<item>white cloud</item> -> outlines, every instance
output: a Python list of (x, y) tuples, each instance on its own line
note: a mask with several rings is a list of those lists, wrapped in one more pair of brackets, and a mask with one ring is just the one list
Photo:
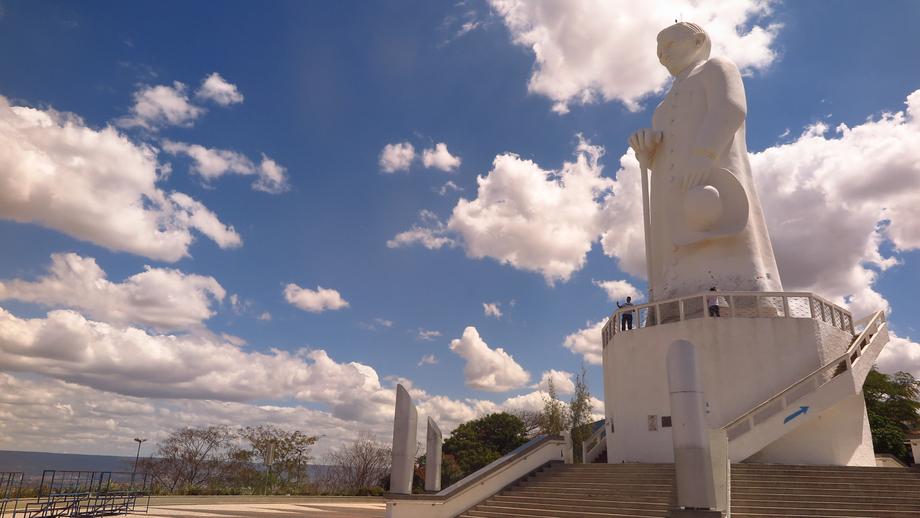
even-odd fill
[(235, 85), (226, 81), (219, 73), (215, 72), (205, 78), (202, 83), (201, 87), (197, 90), (196, 95), (201, 98), (208, 99), (222, 106), (226, 106), (243, 102), (244, 98)]
[(500, 308), (500, 302), (494, 302), (492, 303), (482, 303), (483, 307), (485, 316), (490, 316), (499, 319), (503, 316), (503, 314)]
[(399, 233), (386, 243), (388, 248), (396, 248), (404, 246), (409, 246), (413, 244), (418, 243), (430, 250), (434, 250), (439, 249), (445, 246), (451, 247), (456, 245), (456, 241), (448, 235), (448, 230), (446, 225), (432, 212), (428, 210), (423, 210), (419, 212), (419, 223), (414, 224), (410, 229)]
[(192, 171), (200, 175), (205, 182), (209, 182), (227, 174), (250, 175), (258, 176), (252, 185), (252, 189), (275, 194), (283, 192), (288, 189), (286, 173), (286, 169), (278, 164), (273, 160), (263, 154), (261, 163), (257, 166), (248, 158), (244, 155), (235, 151), (209, 148), (198, 145), (164, 140), (162, 144), (164, 151), (173, 155), (184, 154), (193, 159)]
[(425, 354), (420, 360), (417, 365), (420, 367), (424, 365), (434, 365), (438, 364), (438, 358), (433, 354)]
[(456, 192), (463, 191), (463, 188), (459, 187), (455, 182), (449, 180), (449, 181), (445, 182), (442, 186), (435, 190), (440, 196), (444, 196), (450, 192)]
[(760, 20), (771, 13), (769, 0), (717, 0), (702, 2), (687, 0), (664, 0), (640, 8), (628, 0), (572, 0), (564, 2), (548, 2), (537, 0), (489, 0), (492, 6), (508, 28), (514, 43), (533, 50), (534, 65), (528, 84), (529, 91), (547, 97), (554, 102), (553, 111), (566, 113), (570, 104), (617, 100), (633, 111), (639, 110), (640, 101), (646, 96), (662, 91), (668, 80), (668, 73), (658, 61), (656, 51), (656, 35), (679, 15), (685, 20), (700, 24), (713, 39), (713, 55), (725, 55), (732, 59), (745, 71), (766, 68), (775, 60), (775, 52), (771, 47), (780, 28), (778, 24), (765, 24)]
[(430, 330), (419, 328), (417, 331), (417, 339), (425, 341), (431, 341), (438, 337), (439, 337), (443, 334), (439, 331), (435, 330)]
[(333, 416), (328, 412), (303, 407), (204, 400), (141, 398), (114, 394), (79, 385), (41, 377), (0, 373), (0, 412), (4, 417), (4, 425), (0, 432), (0, 449), (25, 450), (39, 443), (45, 451), (133, 456), (137, 446), (130, 438), (143, 437), (148, 439), (141, 451), (142, 456), (149, 455), (161, 441), (178, 428), (217, 425), (236, 427), (270, 423), (288, 429), (324, 436), (312, 450), (318, 458), (326, 451), (350, 440), (363, 430), (373, 431), (378, 438), (388, 440), (392, 429), (392, 422), (375, 423), (346, 421)]
[(134, 104), (131, 109), (131, 115), (118, 119), (117, 124), (125, 128), (140, 127), (153, 131), (166, 126), (178, 126), (187, 127), (192, 125), (194, 121), (204, 113), (205, 109), (191, 103), (188, 97), (186, 85), (178, 81), (174, 81), (173, 85), (144, 86), (134, 93)]
[(0, 218), (26, 223), (36, 223), (113, 250), (125, 251), (159, 260), (173, 262), (187, 256), (194, 229), (213, 239), (222, 248), (240, 247), (243, 242), (232, 226), (226, 226), (201, 203), (178, 191), (168, 194), (157, 186), (169, 170), (157, 163), (155, 150), (143, 144), (136, 144), (109, 126), (100, 130), (89, 129), (76, 115), (24, 107), (11, 107), (6, 98), (0, 97), (0, 171)]
[(415, 150), (413, 145), (408, 142), (400, 142), (402, 143), (389, 144), (385, 145), (380, 154), (379, 159), (379, 166), (384, 173), (394, 173), (398, 171), (407, 171), (415, 157)]
[(563, 345), (575, 354), (580, 354), (587, 363), (597, 365), (602, 365), (603, 361), (603, 348), (601, 334), (603, 328), (607, 321), (607, 317), (593, 323), (588, 322), (585, 327), (566, 336), (564, 340)]
[(471, 326), (465, 328), (461, 338), (452, 340), (449, 348), (467, 361), (464, 370), (465, 381), (467, 386), (475, 389), (493, 392), (501, 392), (515, 389), (526, 385), (531, 376), (510, 355), (501, 348), (492, 349), (480, 336), (475, 327)]
[(601, 230), (601, 212), (600, 199), (613, 182), (601, 176), (602, 167), (598, 162), (604, 149), (579, 139), (575, 162), (565, 162), (559, 172), (545, 171), (533, 162), (510, 153), (495, 157), (492, 170), (485, 176), (477, 178), (478, 188), (477, 197), (472, 200), (460, 198), (446, 227), (461, 236), (467, 255), (474, 258), (490, 257), (519, 269), (540, 272), (547, 282), (564, 281), (584, 265), (587, 254)]
[(440, 170), (449, 172), (460, 166), (461, 162), (461, 158), (452, 154), (448, 151), (446, 143), (437, 143), (434, 148), (429, 148), (424, 150), (422, 156), (422, 162), (425, 168), (435, 168)]
[[(132, 396), (243, 401), (290, 398), (328, 404), (336, 415), (352, 414), (363, 404), (353, 400), (357, 398), (386, 403), (392, 401), (392, 394), (381, 388), (377, 375), (369, 366), (356, 363), (340, 364), (333, 361), (324, 350), (302, 351), (294, 354), (276, 349), (268, 353), (243, 351), (235, 341), (207, 336), (154, 334), (135, 327), (116, 327), (103, 322), (89, 320), (72, 310), (53, 310), (44, 318), (23, 319), (0, 308), (0, 361), (8, 371), (31, 372), (99, 389)], [(370, 417), (383, 418), (384, 408), (376, 408)]]
[(105, 273), (92, 258), (85, 258), (73, 253), (53, 254), (48, 274), (34, 282), (17, 279), (0, 283), (0, 300), (11, 299), (37, 303), (45, 306), (81, 309), (94, 318), (118, 325), (137, 324), (164, 330), (182, 330), (199, 327), (215, 313), (211, 303), (223, 301), (226, 292), (214, 277), (183, 273), (178, 270), (146, 267), (145, 271), (131, 276), (119, 283), (108, 280)]
[(557, 393), (562, 395), (573, 394), (575, 390), (575, 386), (573, 378), (573, 373), (565, 371), (560, 371), (551, 369), (542, 373), (540, 383), (535, 387), (543, 391), (548, 390), (549, 380), (552, 380), (553, 386)]
[(312, 290), (308, 288), (303, 288), (293, 283), (290, 283), (285, 286), (284, 292), (285, 300), (291, 304), (303, 310), (310, 312), (318, 313), (329, 310), (337, 310), (349, 307), (349, 303), (343, 299), (339, 292), (333, 289), (329, 289), (318, 286), (316, 290)]
[(282, 192), (288, 189), (287, 181), (286, 168), (282, 166), (267, 156), (263, 152), (258, 170), (258, 178), (253, 184), (253, 189), (269, 193), (277, 193)]
[[(920, 206), (915, 201), (920, 198), (920, 94), (919, 90), (907, 96), (907, 111), (883, 115), (850, 128), (842, 124), (830, 136), (826, 125), (818, 124), (809, 128), (796, 140), (752, 154), (751, 160), (769, 227), (784, 288), (814, 291), (839, 302), (846, 301), (857, 318), (889, 305), (874, 287), (879, 271), (897, 264), (897, 252), (920, 248)], [(887, 239), (894, 248), (894, 256), (886, 257), (880, 247)]]
[(631, 297), (634, 302), (641, 300), (645, 295), (627, 281), (623, 280), (616, 280), (598, 281), (594, 280), (592, 283), (601, 288), (606, 292), (607, 296), (610, 301), (624, 301), (626, 297)]
[[(338, 363), (322, 350), (247, 352), (237, 337), (163, 335), (132, 327), (120, 328), (88, 319), (71, 310), (51, 311), (45, 318), (21, 319), (0, 307), (0, 362), (6, 372), (0, 373), (0, 415), (5, 416), (0, 431), (0, 449), (23, 449), (39, 441), (47, 450), (107, 454), (133, 451), (129, 437), (146, 436), (156, 443), (178, 427), (215, 425), (244, 426), (269, 422), (297, 430), (309, 423), (308, 433), (328, 435), (317, 446), (317, 453), (353, 438), (355, 434), (368, 429), (383, 443), (390, 442), (395, 382), (402, 382), (410, 389), (424, 423), (426, 414), (435, 418), (447, 434), (460, 423), (487, 413), (512, 408), (519, 397), (500, 403), (477, 399), (455, 400), (423, 391), (404, 378), (385, 377), (385, 385), (373, 367), (355, 362)], [(322, 404), (322, 410), (304, 408), (300, 403)]]
[(390, 328), (393, 326), (394, 322), (391, 320), (384, 319), (379, 317), (373, 319), (375, 323), (381, 326), (386, 328)]
[(899, 371), (907, 372), (911, 374), (916, 378), (920, 379), (920, 345), (905, 337), (901, 337), (890, 331), (890, 341), (882, 351), (877, 360), (877, 366), (881, 372), (892, 374)]
[(272, 320), (272, 316), (270, 312), (266, 311), (264, 311), (258, 316), (258, 320), (263, 321), (270, 321)]

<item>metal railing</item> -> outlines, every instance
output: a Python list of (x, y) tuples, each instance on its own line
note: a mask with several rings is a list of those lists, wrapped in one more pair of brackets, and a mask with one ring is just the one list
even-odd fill
[(756, 426), (777, 414), (786, 410), (798, 400), (805, 396), (815, 392), (833, 379), (845, 373), (852, 371), (854, 363), (861, 357), (863, 352), (882, 329), (886, 322), (884, 311), (879, 311), (870, 317), (861, 332), (852, 342), (846, 352), (811, 373), (792, 385), (740, 416), (723, 427), (730, 441), (750, 431)]
[[(855, 334), (853, 318), (849, 311), (813, 293), (801, 292), (716, 292), (706, 291), (695, 295), (621, 308), (613, 313), (602, 330), (602, 340), (605, 348), (616, 334), (638, 330), (643, 328), (701, 318), (714, 318), (710, 314), (706, 299), (713, 296), (717, 297), (720, 318), (809, 318), (822, 321), (844, 331)], [(623, 325), (622, 317), (627, 314), (632, 314), (632, 330), (622, 330)]]
[(19, 507), (19, 501), (15, 503), (11, 513), (11, 518), (94, 518), (135, 513), (146, 513), (149, 505), (148, 477), (146, 473), (44, 470), (36, 497), (24, 502), (24, 507)]

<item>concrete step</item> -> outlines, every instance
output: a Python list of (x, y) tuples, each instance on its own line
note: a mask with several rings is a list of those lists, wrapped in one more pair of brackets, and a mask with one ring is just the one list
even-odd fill
[(864, 511), (869, 510), (911, 511), (917, 513), (920, 517), (920, 504), (907, 504), (898, 502), (860, 501), (835, 501), (831, 500), (813, 501), (784, 501), (780, 499), (760, 500), (745, 499), (740, 501), (733, 498), (732, 509), (761, 508), (767, 507), (774, 508), (799, 509), (814, 509), (841, 508)]
[(587, 507), (609, 507), (617, 505), (630, 506), (644, 508), (661, 508), (666, 509), (669, 505), (669, 498), (643, 499), (634, 499), (624, 495), (603, 495), (599, 497), (587, 499), (583, 498), (561, 497), (554, 495), (507, 495), (501, 494), (493, 497), (491, 501), (504, 503), (505, 505), (514, 504), (541, 505), (564, 505), (570, 508), (582, 506)]
[[(623, 513), (619, 513), (612, 514), (608, 513), (600, 514), (568, 514), (564, 515), (558, 514), (542, 514), (540, 518), (598, 518), (602, 517), (621, 518), (650, 518), (646, 516)], [(516, 518), (522, 516), (516, 512), (496, 511), (468, 511), (458, 516), (461, 518)], [(655, 517), (667, 518), (667, 514), (660, 514)]]
[(523, 488), (504, 491), (498, 495), (505, 496), (510, 496), (526, 498), (530, 497), (537, 498), (543, 497), (564, 500), (570, 499), (583, 501), (588, 499), (595, 500), (599, 500), (620, 501), (625, 500), (647, 502), (671, 502), (673, 493), (670, 491), (655, 491), (643, 493), (624, 493), (620, 492), (608, 493), (593, 491), (577, 492), (558, 490), (537, 490), (530, 488)]
[(732, 502), (745, 502), (749, 501), (760, 502), (781, 500), (790, 503), (790, 505), (802, 502), (814, 502), (818, 503), (827, 502), (856, 503), (862, 502), (877, 503), (889, 503), (901, 505), (920, 505), (920, 494), (915, 493), (885, 494), (874, 494), (852, 493), (846, 494), (836, 493), (832, 494), (822, 493), (807, 493), (769, 492), (753, 493), (734, 490), (732, 496)]
[[(548, 475), (539, 479), (544, 482), (564, 484), (578, 484), (582, 483), (591, 484), (597, 484), (629, 482), (656, 484), (674, 484), (674, 475), (613, 475), (605, 477), (589, 477)], [(523, 482), (536, 482), (537, 478), (532, 478)]]
[(500, 507), (509, 509), (513, 508), (526, 515), (530, 515), (531, 511), (535, 512), (546, 511), (557, 513), (583, 512), (600, 514), (622, 512), (644, 516), (656, 516), (668, 510), (667, 506), (658, 506), (627, 502), (620, 502), (612, 504), (590, 505), (586, 502), (580, 505), (540, 502), (542, 503), (531, 503), (500, 501), (490, 501), (490, 503), (477, 506), (479, 510), (487, 510)]
[(579, 518), (614, 517), (649, 518), (667, 517), (668, 512), (664, 510), (651, 512), (642, 510), (615, 509), (595, 510), (573, 509), (567, 510), (550, 510), (539, 508), (509, 507), (494, 505), (478, 506), (470, 511), (466, 511), (462, 516), (477, 517), (519, 517), (523, 516), (536, 517)]
[(733, 507), (732, 512), (733, 518), (812, 518), (818, 517), (827, 518), (845, 517), (850, 518), (915, 518), (919, 515), (913, 511), (875, 511), (871, 510), (859, 511), (853, 511), (830, 508), (810, 510), (795, 510), (787, 511), (774, 508), (763, 508), (756, 510), (736, 511)]

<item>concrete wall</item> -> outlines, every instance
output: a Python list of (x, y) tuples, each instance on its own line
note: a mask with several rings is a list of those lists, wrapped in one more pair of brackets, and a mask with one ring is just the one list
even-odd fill
[[(701, 374), (707, 402), (707, 418), (710, 428), (719, 428), (800, 379), (844, 351), (852, 339), (850, 334), (816, 320), (789, 318), (714, 318), (683, 321), (617, 334), (604, 351), (604, 376), (607, 417), (614, 420), (614, 433), (608, 436), (608, 462), (674, 462), (670, 429), (661, 427), (661, 416), (671, 416), (664, 356), (670, 344), (677, 339), (688, 339), (697, 346)], [(865, 439), (862, 421), (851, 420), (842, 420), (836, 433), (856, 437), (860, 443)], [(829, 445), (818, 457), (835, 464), (843, 457)], [(649, 431), (649, 415), (657, 416), (658, 431)], [(866, 413), (862, 410), (859, 414), (862, 420)]]
[(813, 420), (805, 424), (779, 439), (748, 459), (749, 462), (793, 464), (866, 466), (876, 466), (876, 462), (863, 394), (860, 392), (845, 399)]

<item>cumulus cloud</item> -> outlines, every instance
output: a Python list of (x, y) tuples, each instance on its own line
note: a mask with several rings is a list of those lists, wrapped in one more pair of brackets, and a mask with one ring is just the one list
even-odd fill
[(446, 227), (461, 237), (467, 255), (474, 258), (490, 257), (519, 269), (540, 272), (547, 282), (564, 281), (584, 265), (587, 253), (600, 232), (601, 216), (600, 200), (613, 182), (601, 176), (602, 170), (599, 160), (603, 155), (603, 149), (580, 138), (574, 162), (565, 162), (559, 171), (546, 171), (533, 162), (512, 154), (499, 155), (493, 162), (492, 170), (486, 175), (477, 178), (478, 188), (477, 197), (472, 200), (460, 198)]
[(449, 235), (447, 226), (432, 212), (428, 210), (423, 210), (419, 212), (419, 222), (415, 224), (408, 230), (399, 233), (386, 243), (388, 248), (397, 248), (418, 243), (430, 250), (434, 250), (439, 249), (445, 246), (451, 247), (456, 245), (456, 241)]
[(564, 347), (568, 348), (572, 353), (581, 355), (587, 363), (595, 365), (602, 365), (603, 361), (603, 346), (601, 336), (602, 330), (607, 321), (607, 317), (593, 323), (588, 322), (585, 328), (576, 331), (566, 336), (563, 343)]
[(144, 86), (134, 93), (134, 104), (131, 109), (131, 114), (116, 121), (118, 125), (128, 128), (139, 127), (154, 131), (164, 126), (178, 126), (187, 127), (192, 125), (197, 118), (204, 114), (205, 109), (190, 102), (187, 92), (187, 86), (179, 81), (174, 81), (172, 86), (166, 85)]
[(430, 330), (419, 328), (417, 331), (416, 339), (426, 341), (431, 341), (443, 334), (439, 331), (435, 330)]
[(899, 371), (908, 372), (920, 380), (920, 345), (908, 338), (899, 336), (896, 333), (890, 332), (890, 340), (880, 354), (877, 361), (877, 365), (880, 371), (891, 374)]
[(640, 300), (645, 296), (637, 288), (627, 281), (623, 280), (614, 280), (600, 281), (594, 280), (593, 283), (605, 291), (610, 301), (621, 301), (630, 296), (634, 302)]
[(196, 230), (215, 241), (222, 249), (241, 246), (242, 240), (233, 227), (225, 225), (203, 204), (180, 192), (166, 193), (157, 186), (169, 170), (157, 163), (155, 150), (143, 144), (136, 144), (109, 126), (100, 130), (89, 128), (76, 115), (11, 105), (0, 95), (0, 171), (0, 218), (26, 223), (36, 223), (113, 250), (124, 251), (164, 261), (174, 262), (186, 256), (193, 239), (192, 230)]
[(308, 288), (303, 288), (293, 283), (285, 285), (284, 294), (285, 300), (289, 303), (301, 309), (309, 312), (318, 313), (329, 310), (337, 310), (349, 307), (349, 303), (343, 299), (339, 292), (333, 289), (329, 289), (318, 286), (316, 290), (312, 290)]
[[(200, 335), (168, 335), (151, 333), (135, 327), (116, 327), (103, 322), (90, 320), (71, 310), (53, 310), (44, 318), (21, 319), (0, 307), (0, 360), (7, 371), (30, 372), (94, 388), (131, 396), (244, 401), (291, 398), (328, 404), (335, 415), (350, 415), (357, 411), (354, 398), (385, 403), (392, 402), (392, 393), (381, 388), (376, 372), (367, 365), (353, 363), (341, 364), (333, 361), (324, 350), (302, 351), (297, 353), (275, 350), (267, 353), (243, 351), (235, 341)], [(375, 408), (369, 418), (383, 418), (386, 412)]]
[(460, 166), (461, 162), (461, 157), (452, 155), (448, 150), (446, 143), (437, 143), (434, 148), (429, 148), (424, 150), (422, 156), (422, 162), (425, 168), (435, 168), (440, 170), (449, 172)]
[(452, 181), (447, 181), (440, 187), (434, 190), (441, 196), (444, 196), (451, 192), (456, 192), (463, 191), (463, 188), (459, 187), (457, 184)]
[(239, 91), (236, 85), (227, 82), (219, 73), (215, 72), (204, 78), (201, 86), (196, 93), (199, 98), (208, 99), (222, 106), (226, 106), (243, 102), (244, 97)]
[[(920, 198), (920, 93), (919, 89), (907, 96), (905, 112), (887, 113), (851, 128), (841, 123), (833, 131), (821, 124), (810, 127), (794, 141), (752, 154), (751, 159), (785, 288), (813, 291), (847, 304), (858, 317), (879, 309), (886, 309), (888, 304), (873, 287), (879, 272), (898, 263), (897, 252), (920, 249), (920, 206), (915, 201)], [(885, 256), (882, 245), (887, 242), (894, 247), (894, 256)]]
[(417, 365), (420, 367), (424, 365), (434, 365), (438, 364), (438, 358), (433, 354), (425, 354), (420, 360)]
[(235, 151), (219, 149), (208, 148), (195, 144), (190, 144), (165, 140), (162, 144), (163, 150), (172, 155), (185, 154), (193, 160), (192, 171), (199, 175), (205, 182), (209, 182), (228, 174), (257, 176), (251, 187), (255, 190), (275, 194), (286, 191), (288, 187), (286, 169), (270, 158), (263, 154), (261, 158), (261, 162), (257, 165), (244, 155)]
[(215, 314), (211, 304), (224, 300), (225, 290), (214, 277), (183, 273), (178, 270), (146, 267), (144, 271), (131, 276), (121, 282), (111, 282), (93, 258), (85, 258), (73, 253), (52, 254), (48, 274), (33, 282), (17, 279), (0, 282), (0, 300), (12, 299), (40, 304), (51, 307), (65, 307), (79, 309), (94, 318), (117, 325), (137, 324), (164, 330), (185, 330), (198, 327)]
[[(326, 433), (328, 437), (320, 447), (336, 446), (361, 431), (370, 430), (381, 442), (390, 441), (395, 381), (408, 385), (422, 417), (433, 416), (447, 434), (460, 423), (487, 413), (518, 407), (519, 396), (500, 403), (478, 399), (456, 400), (424, 391), (402, 378), (381, 378), (373, 367), (355, 362), (339, 363), (322, 350), (248, 352), (235, 337), (160, 335), (135, 327), (118, 327), (88, 319), (71, 310), (54, 310), (43, 318), (21, 318), (0, 307), (0, 362), (6, 371), (0, 374), (0, 414), (4, 415), (4, 426), (0, 433), (0, 447), (20, 449), (39, 440), (52, 450), (109, 453), (126, 438), (143, 434), (155, 441), (164, 438), (172, 430), (186, 426), (228, 425), (235, 426), (269, 422), (298, 429), (311, 422), (311, 433)], [(307, 403), (322, 405), (320, 410), (299, 406)]]
[(540, 382), (534, 387), (544, 391), (548, 390), (550, 379), (552, 382), (557, 394), (567, 395), (565, 394), (573, 394), (575, 390), (575, 386), (573, 378), (573, 373), (565, 371), (560, 371), (551, 369), (542, 373)]
[(482, 303), (483, 307), (485, 316), (490, 316), (499, 319), (503, 316), (503, 314), (500, 308), (500, 302), (493, 302), (491, 303)]
[(256, 426), (267, 422), (289, 429), (303, 429), (304, 423), (310, 423), (309, 434), (326, 435), (312, 448), (316, 456), (355, 438), (358, 433), (369, 430), (382, 440), (389, 440), (393, 422), (372, 423), (347, 421), (336, 417), (326, 411), (311, 409), (299, 405), (291, 406), (220, 401), (131, 397), (102, 391), (72, 383), (41, 377), (0, 373), (0, 414), (4, 415), (4, 426), (0, 436), (0, 449), (24, 449), (40, 443), (45, 450), (72, 453), (134, 455), (137, 444), (130, 441), (130, 437), (147, 437), (151, 442), (145, 443), (142, 455), (146, 454), (173, 431), (184, 427), (225, 426)]
[(554, 102), (553, 111), (566, 114), (571, 103), (583, 104), (600, 101), (619, 101), (632, 111), (638, 111), (642, 98), (662, 91), (668, 80), (668, 74), (658, 61), (656, 51), (656, 35), (671, 23), (677, 14), (704, 27), (713, 40), (713, 54), (729, 56), (744, 71), (764, 69), (777, 57), (772, 46), (780, 28), (779, 24), (762, 21), (771, 13), (771, 0), (721, 0), (702, 2), (687, 0), (666, 0), (643, 9), (628, 0), (575, 0), (563, 2), (547, 2), (539, 0), (490, 0), (491, 5), (509, 30), (513, 43), (533, 50), (534, 64), (528, 84), (529, 92), (547, 97)]
[(272, 320), (272, 316), (270, 312), (266, 311), (264, 311), (258, 316), (258, 320), (263, 321), (270, 321)]
[(449, 348), (465, 360), (464, 374), (466, 385), (471, 388), (493, 392), (503, 392), (525, 386), (531, 376), (511, 356), (501, 348), (492, 349), (480, 336), (476, 328), (468, 325), (460, 338), (452, 340)]
[(402, 143), (386, 144), (380, 154), (378, 162), (382, 172), (390, 174), (400, 171), (408, 171), (415, 157), (415, 150), (413, 145), (408, 142), (400, 142)]

